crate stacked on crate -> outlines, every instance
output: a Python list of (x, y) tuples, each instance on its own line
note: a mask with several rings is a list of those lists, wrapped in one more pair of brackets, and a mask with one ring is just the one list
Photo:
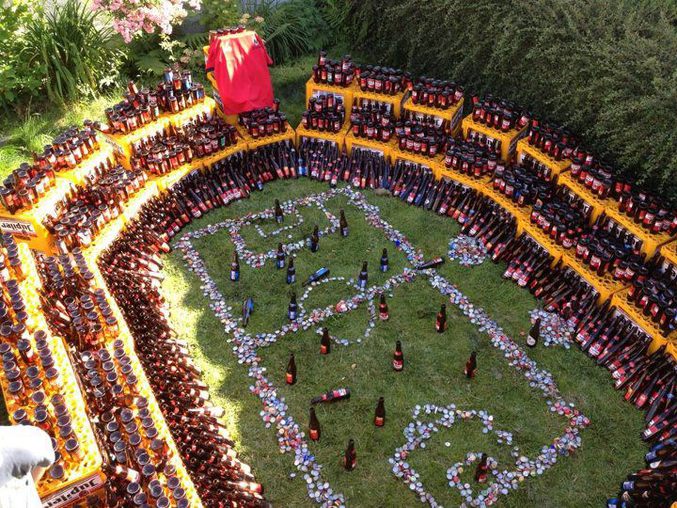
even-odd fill
[(103, 142), (96, 129), (97, 124), (86, 121), (82, 128), (72, 127), (55, 137), (51, 144), (46, 145), (42, 153), (34, 155), (34, 160), (30, 163), (24, 163), (6, 178), (0, 192), (2, 203), (0, 207), (0, 231), (15, 235), (19, 241), (26, 242), (31, 248), (50, 253), (54, 248), (51, 235), (44, 223), (46, 218), (57, 208), (58, 204), (68, 197), (76, 186), (83, 184), (97, 172), (102, 165), (113, 161), (113, 149)]
[(464, 95), (464, 88), (460, 85), (447, 81), (421, 77), (413, 81), (409, 87), (410, 91), (402, 106), (402, 120), (412, 118), (423, 119), (432, 118), (448, 133), (454, 137), (459, 135), (461, 128), (461, 121), (463, 117)]
[(166, 69), (163, 80), (153, 89), (143, 88), (139, 89), (133, 81), (129, 83), (123, 100), (110, 108), (106, 109), (107, 124), (101, 127), (103, 138), (114, 150), (119, 162), (129, 170), (133, 154), (133, 145), (141, 140), (151, 138), (173, 127), (179, 127), (202, 116), (211, 117), (215, 112), (216, 103), (210, 97), (206, 97), (203, 84), (193, 82), (190, 72), (177, 69)]
[(52, 333), (42, 312), (38, 294), (41, 283), (31, 251), (26, 244), (16, 244), (11, 235), (3, 235), (1, 249), (8, 259), (19, 260), (9, 268), (10, 278), (2, 284), (3, 300), (12, 302), (11, 309), (3, 305), (5, 319), (0, 332), (4, 340), (0, 344), (4, 365), (0, 373), (0, 384), (11, 423), (35, 425), (46, 431), (51, 437), (57, 459), (55, 463), (36, 486), (45, 506), (54, 507), (67, 506), (79, 501), (102, 502), (105, 477), (102, 472), (102, 458), (90, 423), (86, 417), (84, 398), (62, 338)]
[(482, 98), (476, 96), (472, 96), (472, 112), (462, 120), (462, 134), (464, 139), (468, 139), (485, 144), (498, 156), (505, 161), (511, 160), (515, 152), (518, 141), (527, 134), (530, 117), (529, 113), (525, 110), (508, 101), (488, 95)]
[(547, 180), (557, 180), (558, 175), (568, 170), (571, 165), (571, 159), (578, 144), (577, 140), (567, 129), (545, 122), (541, 122), (535, 119), (531, 119), (527, 136), (518, 141), (516, 151), (516, 162), (521, 165), (526, 165), (537, 168), (545, 175)]

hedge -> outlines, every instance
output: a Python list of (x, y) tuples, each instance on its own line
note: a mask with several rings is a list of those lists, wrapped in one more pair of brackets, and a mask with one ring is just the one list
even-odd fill
[(614, 166), (618, 173), (632, 176), (650, 190), (677, 203), (677, 3), (671, 0), (412, 0), (345, 0), (343, 13), (348, 41), (365, 53), (372, 61), (405, 68), (417, 74), (456, 80), (466, 86), (466, 91), (487, 92), (516, 101), (529, 108), (538, 117), (551, 120), (574, 130), (594, 153)]

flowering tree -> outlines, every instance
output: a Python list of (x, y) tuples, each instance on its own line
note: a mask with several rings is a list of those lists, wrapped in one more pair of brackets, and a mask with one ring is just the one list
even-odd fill
[(171, 34), (173, 25), (182, 21), (188, 14), (187, 8), (200, 9), (200, 0), (92, 0), (92, 9), (109, 12), (113, 19), (113, 27), (122, 37), (126, 43), (130, 42), (134, 36), (143, 32), (152, 33), (157, 29), (163, 34)]

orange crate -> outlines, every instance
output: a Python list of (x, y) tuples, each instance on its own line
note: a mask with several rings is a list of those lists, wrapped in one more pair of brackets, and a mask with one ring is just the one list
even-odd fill
[(472, 114), (463, 118), (462, 125), (463, 137), (467, 139), (469, 131), (475, 131), (493, 139), (497, 139), (501, 141), (501, 158), (505, 161), (509, 161), (515, 153), (516, 147), (519, 140), (527, 134), (528, 130), (528, 125), (520, 130), (514, 129), (506, 133), (496, 129), (490, 128), (483, 124), (473, 121)]
[(677, 341), (677, 330), (666, 337), (658, 326), (648, 318), (634, 305), (628, 300), (629, 288), (627, 288), (614, 294), (612, 298), (612, 304), (641, 328), (653, 339), (648, 351), (652, 353), (661, 346), (669, 342), (673, 344)]
[(613, 295), (627, 286), (620, 282), (615, 280), (608, 274), (602, 277), (599, 276), (576, 258), (574, 253), (566, 252), (563, 257), (565, 264), (572, 268), (583, 278), (599, 292), (600, 296), (600, 303), (605, 301)]

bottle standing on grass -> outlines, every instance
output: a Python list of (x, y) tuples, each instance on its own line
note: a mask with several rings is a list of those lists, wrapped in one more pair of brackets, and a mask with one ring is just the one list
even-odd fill
[(470, 356), (465, 365), (464, 373), (466, 377), (470, 379), (474, 378), (477, 368), (476, 353), (477, 352), (473, 351)]
[(289, 359), (286, 371), (286, 383), (290, 385), (294, 385), (297, 380), (297, 370), (294, 353), (291, 353)]
[(327, 328), (323, 326), (322, 332), (320, 354), (325, 355), (329, 354), (331, 350), (331, 339)]
[(435, 328), (438, 333), (442, 333), (446, 330), (447, 326), (446, 304), (442, 304), (440, 310), (437, 314)]
[(386, 302), (385, 294), (384, 293), (380, 293), (379, 300), (379, 316), (380, 320), (384, 321), (389, 319), (389, 310), (388, 305)]
[(311, 406), (309, 412), (309, 436), (312, 441), (318, 441), (320, 438), (321, 432), (319, 420), (317, 418), (314, 407)]
[(387, 272), (389, 268), (389, 262), (388, 253), (386, 248), (384, 248), (382, 252), (382, 255), (380, 261), (380, 271), (383, 272)]
[(350, 439), (347, 447), (344, 454), (343, 461), (343, 465), (345, 470), (350, 471), (354, 470), (356, 466), (356, 453), (354, 445), (354, 440)]
[(404, 362), (402, 348), (401, 343), (398, 339), (396, 342), (396, 346), (392, 363), (394, 370), (399, 372), (403, 370)]
[(340, 233), (343, 238), (347, 237), (349, 233), (349, 229), (347, 220), (345, 216), (345, 212), (342, 208), (340, 211), (340, 216), (339, 223)]
[(527, 346), (532, 348), (536, 346), (540, 337), (540, 328), (541, 318), (538, 316), (529, 331), (526, 341)]
[(375, 412), (374, 422), (375, 426), (380, 427), (384, 426), (386, 414), (385, 410), (384, 401), (384, 397), (379, 397), (379, 398)]
[(315, 225), (315, 226), (309, 240), (309, 246), (310, 250), (314, 253), (318, 251), (319, 249), (319, 229), (317, 225)]
[(288, 306), (288, 320), (293, 321), (297, 318), (298, 314), (298, 307), (296, 299), (296, 293), (292, 291), (290, 299), (290, 302)]
[(286, 280), (287, 284), (294, 284), (296, 281), (296, 273), (294, 263), (294, 257), (290, 257), (290, 259), (287, 268)]
[(485, 483), (487, 480), (487, 472), (489, 468), (487, 462), (487, 457), (485, 453), (482, 453), (481, 456), (480, 461), (477, 466), (474, 477), (475, 481), (479, 483)]
[(284, 220), (284, 214), (279, 201), (278, 199), (275, 199), (275, 205), (274, 210), (275, 220), (278, 224), (283, 222)]
[(367, 265), (367, 261), (364, 261), (362, 265), (361, 271), (359, 272), (358, 279), (358, 286), (361, 290), (365, 290), (367, 286), (368, 276)]
[(277, 251), (276, 256), (276, 266), (279, 270), (280, 269), (284, 268), (285, 264), (285, 260), (286, 256), (283, 247), (282, 243), (278, 243)]
[(240, 277), (240, 272), (239, 257), (236, 251), (233, 254), (233, 259), (231, 265), (230, 280), (234, 282), (238, 281)]

